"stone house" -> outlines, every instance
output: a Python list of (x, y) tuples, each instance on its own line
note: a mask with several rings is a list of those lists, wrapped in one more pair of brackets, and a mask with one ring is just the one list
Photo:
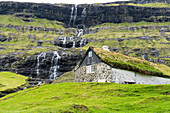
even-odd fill
[[(126, 64), (120, 65), (115, 63), (109, 62), (107, 62), (107, 58), (103, 57), (101, 54), (108, 53), (108, 56), (110, 56), (114, 57), (114, 54), (118, 56), (120, 55), (121, 56), (122, 54), (112, 52), (107, 49), (103, 50), (98, 48), (90, 47), (87, 51), (84, 57), (78, 66), (75, 70), (75, 82), (110, 82), (124, 84), (170, 84), (170, 77), (168, 74), (167, 76), (161, 75), (158, 73), (154, 73), (146, 71), (141, 71), (140, 69), (134, 68), (130, 69)], [(130, 58), (137, 59), (136, 62), (143, 62), (147, 64), (148, 63), (149, 65), (149, 62), (145, 60), (135, 58), (127, 56), (124, 55), (124, 58), (123, 60), (127, 60), (125, 58)], [(97, 54), (100, 50), (101, 51), (100, 54)]]

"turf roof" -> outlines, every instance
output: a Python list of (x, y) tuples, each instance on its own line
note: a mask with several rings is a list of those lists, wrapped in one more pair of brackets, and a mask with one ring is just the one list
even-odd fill
[(115, 68), (123, 69), (136, 72), (148, 75), (158, 76), (162, 77), (166, 77), (170, 78), (170, 74), (168, 70), (170, 70), (170, 67), (160, 64), (155, 64), (151, 62), (146, 61), (145, 59), (141, 59), (133, 57), (127, 56), (122, 54), (109, 51), (106, 51), (101, 48), (92, 47), (93, 51), (100, 57), (103, 62)]

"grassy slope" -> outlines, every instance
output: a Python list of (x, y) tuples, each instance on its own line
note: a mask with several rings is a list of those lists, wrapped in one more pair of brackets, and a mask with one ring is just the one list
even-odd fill
[[(11, 32), (12, 34), (12, 39), (10, 42), (6, 41), (5, 42), (1, 42), (2, 45), (0, 47), (4, 47), (6, 49), (1, 51), (0, 50), (0, 54), (13, 54), (11, 53), (16, 52), (20, 55), (17, 55), (17, 57), (22, 57), (26, 55), (30, 55), (34, 54), (38, 52), (42, 52), (52, 50), (57, 50), (59, 49), (50, 42), (45, 42), (42, 44), (42, 48), (36, 48), (38, 45), (36, 40), (39, 40), (46, 41), (50, 41), (59, 36), (63, 36), (58, 34), (57, 33), (56, 35), (54, 31), (47, 32), (43, 31), (28, 31), (28, 30), (23, 33), (22, 31), (18, 31), (15, 29), (4, 28), (0, 28), (0, 35), (4, 35), (8, 37), (6, 38), (10, 37)], [(45, 28), (45, 27), (50, 28), (54, 28), (58, 30), (66, 30), (62, 25), (64, 24), (62, 23), (57, 21), (53, 21), (45, 19), (31, 18), (31, 19), (35, 21), (31, 22), (24, 22), (21, 17), (16, 17), (12, 15), (0, 15), (0, 23), (2, 26), (6, 26), (8, 24), (23, 26), (33, 26)], [(27, 35), (36, 36), (36, 38), (35, 42), (33, 39), (29, 39)], [(64, 35), (69, 35), (69, 33), (66, 34), (64, 31)], [(31, 46), (35, 48), (30, 48)]]
[(72, 71), (65, 73), (55, 80), (54, 79), (53, 83), (61, 83), (70, 82), (74, 82), (74, 72)]
[(100, 31), (94, 34), (89, 34), (82, 36), (85, 37), (94, 38), (98, 39), (111, 38), (125, 38), (141, 36), (160, 36), (160, 34), (159, 29), (154, 28), (150, 29), (147, 30), (143, 28), (143, 29), (133, 31), (129, 30), (123, 30), (122, 27), (125, 27), (127, 29), (129, 27), (133, 27), (150, 26), (165, 26), (170, 25), (170, 22), (159, 23), (155, 23), (151, 22), (152, 23), (141, 21), (142, 22), (132, 23), (122, 23), (118, 24), (110, 23), (106, 23), (95, 26), (90, 27), (93, 29), (94, 28), (111, 28), (109, 29), (104, 29), (98, 30)]
[(26, 79), (29, 78), (21, 75), (9, 72), (0, 72), (0, 91), (5, 91), (3, 90), (9, 89), (16, 88), (26, 83)]
[(125, 113), (123, 112), (129, 113), (160, 112), (168, 113), (170, 110), (169, 106), (170, 102), (170, 88), (169, 90), (170, 85), (125, 85), (121, 84), (103, 83), (62, 83), (60, 84), (54, 84), (31, 88), (8, 95), (0, 99), (0, 112), (4, 113), (5, 112), (13, 113), (17, 112), (18, 113), (22, 112), (26, 113), (39, 112), (51, 112), (55, 113), (62, 112), (88, 112), (105, 113), (109, 113), (118, 112)]
[(64, 28), (62, 25), (58, 25), (63, 23), (57, 21), (53, 21), (45, 19), (29, 18), (33, 20), (33, 22), (27, 22), (23, 21), (21, 17), (19, 18), (20, 17), (16, 17), (12, 15), (0, 15), (0, 24), (5, 23), (5, 24), (20, 25), (26, 25), (40, 27), (45, 27), (45, 26), (49, 28), (64, 29)]

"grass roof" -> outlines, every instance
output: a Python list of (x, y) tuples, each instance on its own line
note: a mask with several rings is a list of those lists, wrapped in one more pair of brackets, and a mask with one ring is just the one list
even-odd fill
[(109, 51), (106, 51), (100, 48), (97, 48), (93, 47), (93, 49), (100, 58), (106, 63), (112, 66), (113, 67), (127, 70), (141, 73), (143, 74), (156, 76), (167, 77), (169, 78), (170, 76), (170, 71), (169, 73), (170, 67), (160, 64), (155, 64), (151, 62), (146, 61), (145, 59), (141, 59), (128, 56), (122, 54)]

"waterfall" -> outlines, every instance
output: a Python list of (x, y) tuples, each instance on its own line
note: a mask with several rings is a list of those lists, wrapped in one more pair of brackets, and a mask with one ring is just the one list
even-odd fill
[(69, 40), (72, 41), (73, 41), (73, 37), (69, 37)]
[(75, 11), (74, 15), (73, 26), (75, 26), (75, 22), (77, 17), (77, 5), (75, 5)]
[(72, 48), (76, 48), (75, 47), (76, 42), (74, 41), (73, 40), (73, 44)]
[(73, 18), (74, 7), (72, 7), (70, 16), (69, 25), (68, 24), (69, 28), (71, 26), (71, 22)]
[(67, 38), (66, 35), (63, 39), (63, 47), (67, 46), (66, 45)]
[(44, 57), (45, 60), (46, 53), (42, 53), (38, 55), (37, 58), (37, 71), (36, 69), (37, 74), (37, 78), (39, 78), (40, 72), (39, 71), (40, 61), (40, 57)]
[(77, 37), (79, 37), (83, 35), (83, 29), (78, 29), (78, 33)]
[(87, 40), (85, 39), (87, 38), (82, 38), (80, 42), (80, 47), (84, 46), (85, 45), (86, 45)]
[(80, 42), (80, 46), (81, 48), (84, 44), (85, 38), (82, 38)]
[(84, 39), (84, 45), (86, 45), (86, 41), (87, 41), (85, 37)]
[(56, 79), (56, 78), (58, 75), (58, 70), (59, 68), (58, 63), (61, 58), (61, 57), (57, 51), (55, 51), (54, 50), (53, 55), (51, 62), (51, 65), (49, 73), (51, 74), (49, 78), (50, 79)]

